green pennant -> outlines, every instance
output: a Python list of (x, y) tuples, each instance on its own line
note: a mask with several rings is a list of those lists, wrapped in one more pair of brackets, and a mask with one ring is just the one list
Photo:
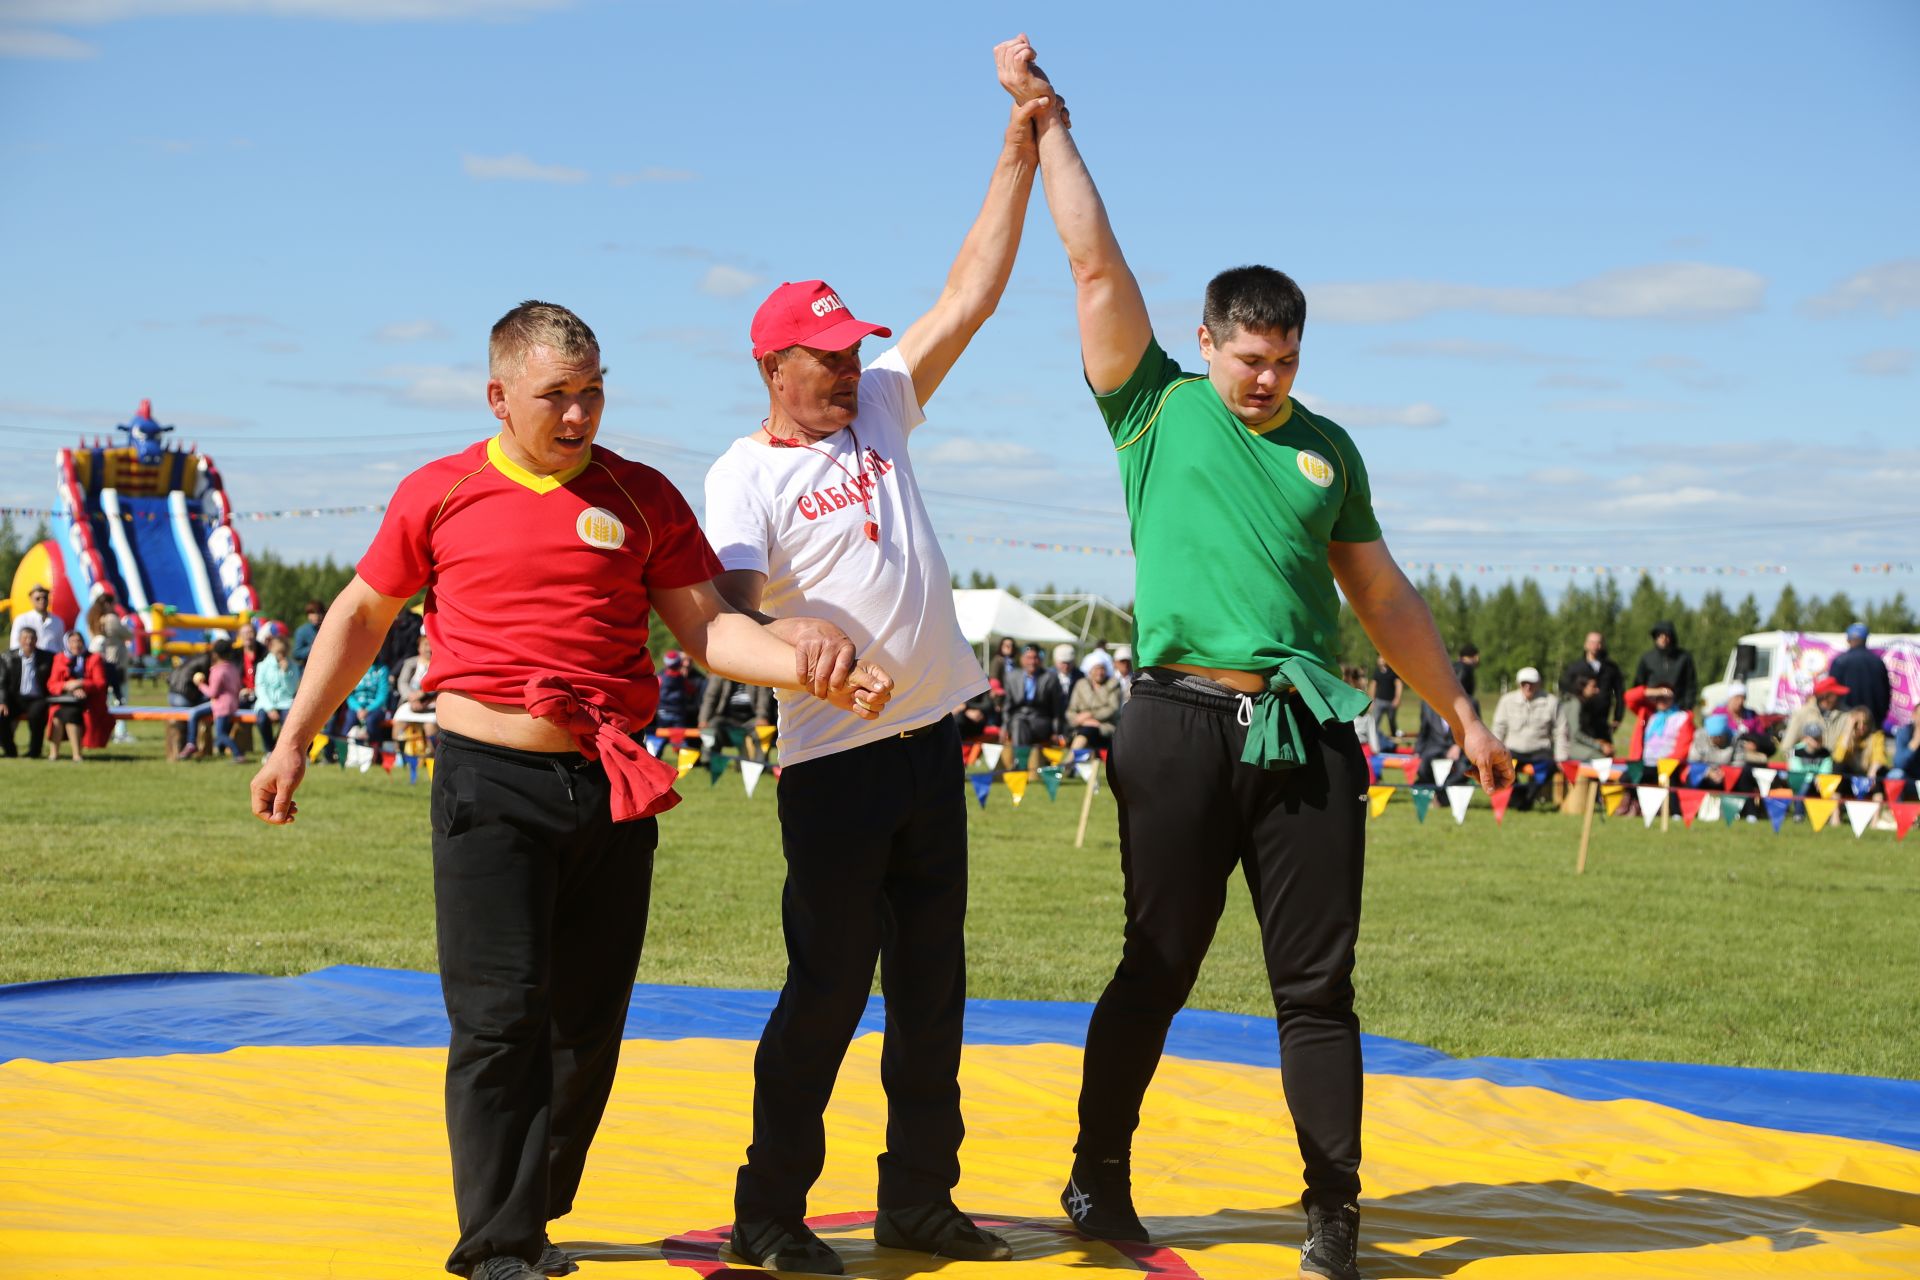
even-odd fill
[(1627, 785), (1638, 785), (1645, 775), (1646, 767), (1643, 762), (1633, 762), (1626, 765), (1625, 778)]
[(1049, 796), (1050, 800), (1057, 800), (1057, 795), (1062, 779), (1062, 769), (1058, 766), (1044, 766), (1038, 771)]
[(1030, 746), (1017, 746), (1012, 749), (1013, 767), (1016, 771), (1023, 771), (1027, 770), (1032, 749)]
[(707, 763), (710, 774), (710, 785), (716, 785), (721, 776), (725, 773), (732, 758), (715, 751), (711, 756)]
[(732, 725), (722, 725), (719, 729), (719, 744), (724, 748), (739, 748), (744, 746), (747, 732), (743, 727)]
[(1723, 824), (1730, 827), (1740, 820), (1741, 812), (1745, 806), (1744, 797), (1728, 796), (1722, 798), (1720, 811)]
[(1434, 795), (1434, 788), (1427, 786), (1413, 786), (1411, 790), (1411, 796), (1417, 820), (1423, 823)]
[(1789, 770), (1788, 779), (1788, 788), (1795, 796), (1804, 795), (1811, 785), (1814, 774), (1812, 770), (1801, 768), (1794, 768)]

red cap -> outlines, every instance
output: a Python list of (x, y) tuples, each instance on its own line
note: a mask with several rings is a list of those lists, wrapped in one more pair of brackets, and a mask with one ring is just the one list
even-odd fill
[(855, 319), (838, 296), (823, 280), (783, 283), (768, 296), (755, 313), (750, 330), (753, 358), (759, 359), (772, 352), (800, 344), (826, 351), (840, 351), (871, 335), (891, 337), (890, 329)]
[(667, 649), (662, 653), (663, 664), (670, 667), (684, 664), (685, 660), (684, 654), (676, 649)]
[(1850, 689), (1829, 676), (1821, 678), (1813, 687), (1812, 693), (1815, 697), (1827, 695), (1846, 695)]

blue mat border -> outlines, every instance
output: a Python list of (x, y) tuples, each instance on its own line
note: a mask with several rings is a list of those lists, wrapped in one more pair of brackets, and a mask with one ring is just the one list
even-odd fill
[[(242, 1046), (369, 1045), (434, 1048), (445, 1044), (448, 1032), (437, 976), (428, 973), (337, 965), (294, 978), (222, 973), (134, 974), (0, 986), (0, 1062), (22, 1058), (51, 1063), (166, 1055), (219, 1053)], [(1363, 1035), (1364, 1066), (1369, 1073), (1535, 1087), (1585, 1101), (1640, 1099), (1706, 1118), (1774, 1129), (1874, 1141), (1920, 1151), (1920, 1081), (1670, 1063), (1571, 1059), (1453, 1058), (1421, 1044)], [(641, 985), (635, 988), (626, 1035), (631, 1039), (757, 1039), (775, 1000), (773, 992)], [(1052, 1043), (1082, 1046), (1090, 1004), (975, 999), (968, 1005), (968, 1043), (999, 1045)], [(1181, 1058), (1260, 1066), (1277, 1065), (1277, 1037), (1272, 1019), (1188, 1009), (1175, 1018), (1166, 1051)], [(859, 1025), (862, 1033), (883, 1030), (883, 1008), (874, 997)]]

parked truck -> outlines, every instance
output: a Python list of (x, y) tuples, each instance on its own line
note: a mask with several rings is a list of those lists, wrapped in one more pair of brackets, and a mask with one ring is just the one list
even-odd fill
[[(1825, 675), (1832, 660), (1848, 646), (1843, 632), (1768, 631), (1741, 636), (1728, 659), (1723, 679), (1702, 691), (1705, 708), (1718, 708), (1735, 689), (1745, 690), (1748, 710), (1763, 715), (1787, 715), (1809, 697), (1814, 683)], [(1867, 646), (1885, 661), (1893, 693), (1889, 726), (1911, 722), (1920, 692), (1920, 636), (1905, 634), (1871, 635)]]

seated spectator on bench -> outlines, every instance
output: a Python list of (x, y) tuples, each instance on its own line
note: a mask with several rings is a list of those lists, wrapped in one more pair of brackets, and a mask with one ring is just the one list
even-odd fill
[(40, 756), (47, 723), (47, 713), (55, 655), (39, 648), (37, 629), (30, 624), (16, 627), (12, 633), (15, 646), (0, 662), (0, 682), (4, 682), (4, 703), (0, 707), (0, 756), (13, 759), (17, 754), (17, 731), (24, 724), (28, 729), (28, 758), (36, 759)]
[(89, 653), (85, 637), (77, 629), (66, 633), (63, 651), (54, 661), (50, 674), (49, 687), (55, 695), (81, 698), (82, 702), (54, 704), (49, 725), (54, 737), (48, 743), (49, 757), (57, 756), (58, 742), (62, 737), (70, 744), (72, 761), (82, 762), (82, 748), (96, 750), (106, 746), (111, 738), (113, 721), (107, 703), (108, 682), (104, 660), (98, 655)]
[(1825, 725), (1820, 719), (1813, 719), (1802, 724), (1799, 739), (1792, 744), (1787, 753), (1787, 760), (1790, 768), (1818, 771), (1824, 771), (1832, 762), (1832, 753), (1825, 741)]
[(1673, 690), (1665, 687), (1636, 686), (1625, 693), (1624, 700), (1628, 713), (1636, 718), (1628, 759), (1651, 763), (1666, 759), (1686, 760), (1690, 753), (1695, 731), (1690, 712), (1676, 705)]
[[(1460, 750), (1453, 737), (1450, 724), (1430, 705), (1422, 702), (1415, 750), (1420, 759), (1420, 766), (1415, 776), (1418, 783), (1437, 784), (1438, 773), (1434, 766), (1438, 760), (1459, 760)], [(1449, 783), (1457, 780), (1449, 776)]]
[(347, 738), (370, 746), (384, 740), (384, 731), (388, 721), (388, 705), (392, 687), (391, 672), (387, 666), (376, 661), (368, 669), (348, 696), (345, 729)]
[[(1007, 724), (1011, 745), (1014, 749), (1053, 744), (1061, 730), (1065, 716), (1067, 694), (1057, 673), (1044, 667), (1040, 647), (1030, 644), (1022, 651), (1020, 672), (1007, 687)], [(1038, 752), (1029, 754), (1029, 771), (1036, 771), (1039, 766)]]
[(264, 751), (271, 751), (276, 740), (279, 725), (283, 723), (297, 691), (301, 668), (292, 660), (290, 641), (283, 635), (276, 635), (267, 644), (267, 653), (256, 668), (255, 701), (256, 723), (262, 739)]
[(1004, 696), (999, 680), (990, 680), (988, 689), (968, 700), (953, 715), (963, 744), (977, 742), (985, 738), (990, 730), (996, 729), (999, 723), (999, 705)]
[(1911, 721), (1895, 730), (1891, 746), (1891, 766), (1890, 775), (1908, 779), (1920, 770), (1920, 736), (1920, 721)]
[(1089, 749), (1102, 752), (1110, 747), (1115, 723), (1122, 707), (1121, 685), (1109, 675), (1110, 666), (1106, 664), (1089, 664), (1084, 677), (1073, 689), (1068, 699), (1067, 716), (1070, 747), (1074, 750)]
[(1723, 787), (1728, 776), (1751, 763), (1765, 763), (1764, 754), (1756, 760), (1742, 740), (1738, 737), (1728, 716), (1717, 712), (1707, 717), (1702, 727), (1702, 733), (1694, 738), (1688, 757), (1689, 763), (1703, 763), (1709, 766), (1704, 776), (1705, 785)]
[(1714, 713), (1726, 716), (1734, 736), (1745, 744), (1760, 757), (1761, 763), (1772, 756), (1778, 745), (1764, 718), (1747, 710), (1745, 690), (1737, 688), (1727, 696), (1724, 705), (1713, 709)]
[[(1492, 724), (1494, 736), (1502, 741), (1512, 754), (1516, 769), (1516, 783), (1512, 798), (1514, 809), (1529, 810), (1554, 777), (1556, 759), (1565, 757), (1568, 728), (1558, 698), (1545, 693), (1539, 670), (1530, 666), (1522, 668), (1516, 675), (1517, 688), (1502, 695), (1496, 706)], [(1525, 764), (1533, 767), (1531, 780), (1524, 779), (1520, 771)]]
[(1568, 726), (1564, 759), (1584, 761), (1611, 757), (1613, 753), (1611, 699), (1600, 678), (1590, 672), (1571, 673), (1568, 682), (1574, 690), (1573, 696), (1562, 705), (1562, 719)]
[(1840, 706), (1843, 697), (1849, 693), (1848, 687), (1829, 676), (1823, 676), (1813, 685), (1810, 698), (1794, 710), (1788, 719), (1779, 741), (1782, 750), (1792, 753), (1804, 739), (1804, 730), (1809, 723), (1820, 723), (1822, 731), (1820, 737), (1828, 749), (1837, 740), (1847, 717), (1847, 711)]
[(431, 640), (423, 633), (417, 643), (417, 652), (402, 661), (397, 672), (396, 683), (400, 711), (412, 711), (417, 716), (425, 716), (433, 711), (436, 694), (422, 688), (422, 682), (429, 672), (432, 655)]
[(1866, 707), (1846, 707), (1841, 730), (1832, 743), (1833, 762), (1844, 775), (1881, 780), (1890, 769), (1891, 755), (1886, 734), (1872, 723), (1872, 711)]
[(744, 759), (760, 760), (763, 756), (758, 728), (774, 726), (776, 712), (774, 691), (770, 688), (746, 684), (715, 675), (708, 678), (701, 696), (698, 714), (698, 729), (703, 736), (713, 735), (716, 752), (724, 751), (729, 736), (739, 736)]
[(215, 750), (227, 750), (233, 763), (243, 763), (246, 756), (232, 734), (243, 690), (242, 656), (231, 641), (222, 639), (214, 642), (212, 653), (213, 661), (207, 677), (208, 706), (213, 716), (213, 742)]

